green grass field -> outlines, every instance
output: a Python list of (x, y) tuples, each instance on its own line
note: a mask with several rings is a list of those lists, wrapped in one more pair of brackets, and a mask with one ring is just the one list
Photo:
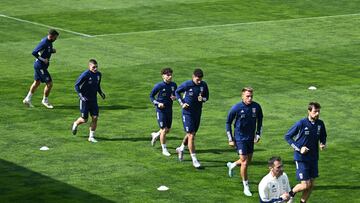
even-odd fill
[[(229, 0), (152, 0), (112, 1), (78, 0), (49, 1), (1, 0), (0, 5), (0, 112), (0, 202), (217, 202), (258, 202), (257, 185), (268, 170), (266, 164), (268, 158), (273, 155), (281, 155), (292, 186), (296, 184), (295, 167), (292, 161), (292, 150), (282, 137), (292, 124), (306, 115), (307, 102), (315, 100), (322, 104), (322, 118), (327, 126), (328, 138), (328, 149), (320, 153), (320, 174), (309, 202), (360, 202), (359, 144), (360, 110), (360, 0), (271, 1)], [(198, 158), (205, 167), (203, 171), (194, 169), (187, 153), (183, 163), (178, 163), (175, 151), (184, 135), (181, 122), (181, 108), (174, 102), (174, 118), (172, 131), (169, 135), (167, 145), (173, 155), (168, 158), (161, 155), (159, 143), (154, 147), (150, 147), (150, 132), (157, 130), (154, 110), (148, 96), (154, 84), (161, 80), (159, 72), (165, 65), (174, 68), (174, 80), (178, 85), (191, 77), (192, 69), (200, 66), (205, 72), (204, 80), (209, 84), (210, 99), (204, 107), (201, 126), (196, 139)], [(234, 150), (228, 147), (224, 128), (227, 113), (231, 106), (240, 101), (240, 91), (243, 86), (252, 86), (255, 90), (255, 100), (262, 105), (264, 113), (263, 139), (255, 148), (253, 162), (249, 169), (249, 178), (254, 197), (245, 197), (242, 192), (243, 188), (238, 171), (233, 179), (227, 176), (226, 162), (235, 160), (237, 156)], [(98, 143), (92, 144), (86, 141), (88, 125), (79, 126), (78, 136), (71, 136), (70, 125), (79, 116), (78, 99), (73, 87), (76, 78), (86, 69), (88, 58), (97, 58), (103, 75), (102, 88), (107, 95), (107, 99), (98, 103), (101, 107), (97, 133)], [(59, 28), (60, 36), (54, 45), (58, 52), (52, 58), (50, 69), (54, 84), (50, 99), (56, 108), (49, 110), (41, 106), (43, 84), (33, 97), (34, 108), (30, 109), (23, 106), (22, 102), (33, 79), (33, 57), (30, 53), (48, 30), (48, 25)], [(166, 185), (171, 189), (162, 193), (155, 189), (161, 185)], [(49, 146), (49, 151), (39, 151), (40, 146)], [(317, 86), (316, 92), (306, 89), (312, 85)]]

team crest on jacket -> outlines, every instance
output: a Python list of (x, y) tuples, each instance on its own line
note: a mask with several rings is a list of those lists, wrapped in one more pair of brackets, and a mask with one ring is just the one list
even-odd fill
[(252, 117), (256, 117), (256, 108), (252, 108)]

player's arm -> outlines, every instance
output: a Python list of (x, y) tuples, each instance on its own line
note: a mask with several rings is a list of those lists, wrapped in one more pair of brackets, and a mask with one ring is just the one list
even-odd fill
[(99, 93), (102, 98), (103, 99), (107, 98), (106, 97), (105, 93), (102, 91), (101, 87), (100, 83), (101, 85), (101, 82), (102, 76), (100, 72), (99, 77), (100, 75), (98, 86), (97, 92)]
[(80, 100), (85, 101), (87, 101), (87, 98), (86, 97), (82, 95), (81, 90), (81, 88), (86, 81), (87, 77), (86, 73), (85, 72), (81, 74), (75, 83), (75, 90), (77, 93), (80, 99)]
[(209, 100), (209, 92), (208, 88), (207, 83), (204, 82), (204, 91), (202, 97), (202, 101), (205, 102)]
[(156, 106), (158, 106), (159, 102), (157, 101), (155, 97), (158, 93), (160, 89), (159, 90), (159, 85), (155, 85), (151, 92), (150, 93), (150, 101)]
[(46, 58), (42, 58), (40, 54), (38, 53), (42, 51), (46, 48), (46, 44), (44, 40), (42, 40), (34, 49), (32, 52), (32, 55), (39, 60), (45, 63), (46, 64), (48, 63), (48, 59)]
[(325, 125), (323, 122), (322, 128), (320, 134), (320, 148), (321, 150), (325, 149), (326, 145), (326, 141), (327, 135)]
[(184, 108), (187, 106), (188, 108), (188, 104), (184, 102), (184, 101), (181, 95), (184, 91), (185, 92), (187, 87), (186, 82), (182, 84), (176, 89), (175, 94), (176, 98), (181, 106)]
[(263, 118), (263, 114), (261, 106), (259, 105), (257, 116), (257, 123), (256, 127), (255, 138), (254, 142), (256, 143), (259, 142), (260, 138), (261, 138), (262, 128)]
[(285, 135), (284, 137), (285, 139), (293, 149), (300, 152), (302, 146), (301, 146), (297, 143), (295, 142), (293, 138), (300, 132), (301, 124), (302, 123), (298, 122), (294, 124), (288, 131)]
[(234, 139), (232, 133), (232, 124), (234, 119), (236, 115), (236, 109), (233, 107), (232, 107), (229, 112), (227, 118), (225, 127), (226, 129), (226, 133), (228, 140), (230, 146), (233, 146), (234, 144)]
[(178, 84), (174, 83), (174, 89), (171, 94), (171, 97), (170, 95), (171, 100), (174, 100), (172, 101), (176, 100), (175, 92), (177, 89), (177, 85)]

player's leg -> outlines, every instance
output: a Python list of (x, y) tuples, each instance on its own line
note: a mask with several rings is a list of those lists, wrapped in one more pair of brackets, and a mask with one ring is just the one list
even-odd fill
[(48, 96), (50, 95), (50, 92), (53, 86), (52, 79), (49, 72), (48, 72), (47, 69), (43, 70), (43, 76), (46, 84), (44, 88), (42, 103), (46, 108), (52, 109), (53, 107), (54, 106), (50, 104), (48, 100)]
[[(239, 159), (233, 162), (228, 162), (227, 165), (228, 169), (228, 173), (229, 177), (232, 177), (233, 175), (233, 170), (236, 166), (240, 166), (241, 167), (242, 162), (241, 155), (245, 155), (243, 154), (246, 153), (246, 143), (241, 141), (235, 141), (235, 146), (238, 156), (239, 154)], [(241, 168), (240, 169), (241, 171)]]
[(72, 134), (75, 135), (76, 135), (77, 131), (77, 127), (82, 124), (87, 122), (88, 118), (88, 116), (89, 112), (87, 102), (85, 102), (81, 100), (79, 100), (79, 104), (81, 116), (72, 124)]
[(89, 106), (90, 106), (89, 111), (92, 118), (92, 120), (90, 124), (89, 131), (89, 136), (88, 141), (95, 143), (98, 141), (95, 138), (95, 130), (96, 132), (98, 118), (99, 112), (98, 106), (96, 102), (91, 102)]
[[(298, 181), (299, 179), (300, 183), (294, 186), (290, 192), (289, 191), (290, 196), (294, 197), (296, 193), (300, 192), (304, 192), (303, 193), (310, 188), (311, 188), (311, 181), (309, 164), (306, 162), (299, 161), (295, 161), (296, 169), (296, 176)], [(306, 193), (305, 195), (307, 195)]]
[(162, 154), (166, 156), (170, 156), (171, 155), (168, 151), (166, 145), (166, 135), (169, 131), (170, 130), (166, 127), (164, 128), (162, 128), (160, 132), (160, 141), (162, 149)]
[(314, 187), (314, 181), (316, 180), (312, 179), (310, 180), (310, 184), (308, 188), (304, 190), (303, 191), (301, 198), (301, 202), (303, 203), (307, 202), (307, 201), (309, 198)]
[[(38, 87), (40, 86), (41, 82), (40, 80), (34, 80), (34, 81), (30, 87), (29, 93), (34, 94)], [(31, 100), (31, 97), (30, 98)]]
[(252, 196), (252, 193), (250, 191), (248, 179), (248, 174), (247, 172), (248, 166), (250, 162), (252, 155), (253, 154), (248, 154), (246, 155), (240, 155), (241, 166), (240, 167), (240, 173), (241, 175), (244, 188), (244, 194), (247, 196)]
[(183, 114), (182, 116), (182, 120), (185, 133), (186, 133), (184, 137), (180, 146), (176, 148), (176, 152), (178, 153), (178, 157), (179, 161), (182, 161), (183, 159), (183, 154), (184, 154), (183, 152), (185, 148), (188, 144), (188, 136), (189, 128), (188, 124), (190, 119), (190, 116), (186, 114)]
[(163, 122), (160, 120), (162, 120), (161, 116), (162, 117), (161, 111), (156, 110), (156, 114), (157, 120), (160, 130), (157, 132), (152, 132), (151, 135), (151, 145), (154, 146), (157, 140), (160, 136), (161, 132), (161, 130), (163, 127)]
[(91, 124), (90, 122), (89, 132), (89, 136), (88, 141), (91, 142), (95, 143), (98, 141), (95, 138), (95, 133), (97, 126), (97, 124), (98, 116), (94, 115), (91, 115), (92, 119)]
[(40, 83), (44, 81), (44, 80), (43, 76), (42, 78), (43, 72), (40, 66), (36, 63), (34, 65), (34, 81), (30, 87), (30, 89), (26, 97), (24, 98), (23, 103), (29, 107), (34, 107), (31, 102), (31, 100), (32, 96), (40, 85)]
[(195, 143), (195, 137), (196, 133), (194, 132), (190, 132), (192, 133), (187, 133), (188, 141), (188, 146), (193, 165), (195, 168), (199, 168), (201, 165), (196, 156)]
[(31, 86), (30, 87), (29, 91), (27, 95), (23, 100), (23, 103), (29, 107), (35, 107), (32, 104), (31, 100), (33, 95), (39, 86), (40, 86), (41, 82), (40, 80), (34, 80)]
[(304, 190), (303, 189), (303, 193), (301, 199), (304, 202), (306, 202), (309, 198), (314, 187), (315, 182), (315, 178), (318, 177), (318, 164), (317, 160), (309, 163), (309, 168), (310, 184), (308, 188)]
[(197, 131), (198, 131), (200, 124), (201, 117), (201, 113), (197, 113), (199, 114), (192, 115), (191, 123), (190, 123), (189, 127), (192, 132), (188, 134), (188, 145), (190, 153), (192, 159), (193, 165), (195, 168), (199, 168), (201, 166), (196, 156), (195, 137)]
[[(162, 118), (162, 123), (161, 132), (160, 141), (163, 146), (164, 144), (166, 149), (166, 136), (170, 131), (172, 124), (172, 111), (166, 111), (168, 112), (164, 112)], [(160, 126), (160, 123), (159, 124)]]

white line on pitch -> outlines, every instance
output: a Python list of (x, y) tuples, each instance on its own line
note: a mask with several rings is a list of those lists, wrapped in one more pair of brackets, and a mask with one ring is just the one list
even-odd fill
[(85, 37), (92, 37), (94, 36), (82, 33), (69, 30), (61, 28), (48, 25), (35, 22), (22, 19), (9, 16), (1, 14), (0, 13), (0, 17), (2, 17), (10, 19), (17, 21), (31, 24), (44, 27), (49, 28), (51, 28), (59, 30), (70, 33), (77, 35), (79, 35)]
[(213, 25), (197, 26), (178, 28), (160, 29), (156, 30), (136, 31), (132, 32), (116, 33), (102, 34), (96, 35), (92, 35), (92, 37), (98, 37), (115, 36), (126, 35), (137, 34), (150, 33), (161, 32), (172, 31), (187, 30), (198, 29), (207, 28), (228, 27), (242, 25), (264, 24), (268, 23), (289, 22), (296, 21), (320, 19), (335, 18), (339, 17), (356, 16), (360, 15), (360, 13), (355, 13), (357, 14), (351, 14), (337, 15), (329, 16), (309, 17), (302, 18), (288, 19), (277, 20), (259, 21), (248, 22), (238, 23), (227, 24)]

